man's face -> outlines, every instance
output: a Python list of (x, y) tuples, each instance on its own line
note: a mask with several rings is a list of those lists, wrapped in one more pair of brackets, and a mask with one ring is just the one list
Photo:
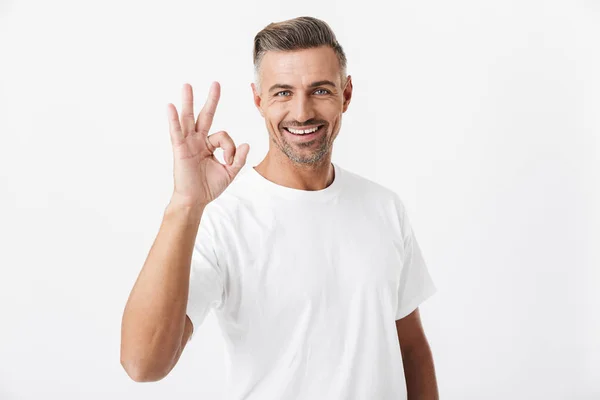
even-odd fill
[[(260, 66), (261, 85), (260, 94), (252, 83), (255, 104), (264, 118), (272, 143), (294, 163), (308, 165), (320, 164), (326, 155), (330, 154), (333, 143), (341, 127), (342, 114), (347, 110), (352, 92), (351, 76), (347, 77), (344, 88), (342, 80), (339, 62), (333, 48), (325, 47), (279, 52), (268, 51), (264, 56)], [(299, 131), (313, 130), (318, 127), (317, 132), (301, 135)], [(296, 135), (289, 130), (296, 130)]]

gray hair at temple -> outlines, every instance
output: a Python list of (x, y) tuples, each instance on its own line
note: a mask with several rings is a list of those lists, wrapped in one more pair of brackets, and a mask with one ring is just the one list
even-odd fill
[(345, 84), (347, 62), (345, 54), (342, 47), (338, 42), (334, 33), (328, 24), (323, 21), (313, 17), (304, 16), (275, 23), (271, 23), (255, 35), (253, 53), (255, 82), (259, 94), (261, 90), (260, 81), (260, 64), (264, 54), (268, 51), (289, 51), (312, 48), (323, 46), (330, 46), (335, 52), (339, 61), (341, 72), (341, 77), (342, 89)]

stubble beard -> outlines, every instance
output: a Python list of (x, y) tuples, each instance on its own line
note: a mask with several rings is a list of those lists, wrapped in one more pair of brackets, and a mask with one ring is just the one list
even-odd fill
[(314, 141), (303, 143), (292, 144), (287, 141), (282, 133), (280, 132), (281, 143), (278, 143), (273, 136), (272, 140), (277, 147), (294, 163), (304, 165), (314, 165), (319, 164), (330, 151), (331, 147), (328, 142), (328, 136), (325, 132), (318, 140), (317, 148), (311, 151), (310, 155), (305, 156), (295, 149), (302, 148), (311, 148), (315, 145)]

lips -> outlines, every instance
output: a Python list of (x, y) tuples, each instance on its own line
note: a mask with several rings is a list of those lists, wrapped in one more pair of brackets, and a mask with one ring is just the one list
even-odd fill
[[(304, 136), (313, 134), (318, 132), (324, 125), (324, 124), (320, 125), (311, 126), (303, 127), (298, 127), (292, 126), (288, 127), (284, 127), (282, 128), (288, 132), (288, 133), (299, 136)], [(295, 131), (306, 131), (316, 129), (314, 128), (318, 128), (313, 132), (307, 133), (295, 133), (290, 131), (290, 128), (291, 129)]]
[[(320, 125), (316, 131), (311, 133), (303, 134), (295, 134), (289, 131), (287, 127), (282, 128), (286, 135), (291, 138), (295, 141), (308, 141), (313, 139), (322, 133), (325, 129), (325, 125)], [(314, 127), (304, 127), (300, 128), (294, 127), (290, 127), (291, 129), (298, 130), (304, 130), (314, 128)]]

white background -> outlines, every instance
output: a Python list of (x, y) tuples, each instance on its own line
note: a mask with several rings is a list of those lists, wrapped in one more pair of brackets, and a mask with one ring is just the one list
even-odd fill
[(420, 306), (425, 330), (431, 345), (442, 399), (600, 399), (599, 232), (600, 172), (600, 3), (592, 1), (446, 1), (349, 3), (345, 1), (258, 2), (199, 1), (139, 2), (2, 1), (0, 10), (0, 399), (219, 399), (225, 377), (224, 348), (214, 314), (210, 314), (170, 375), (157, 383), (136, 383), (127, 376), (119, 361), (121, 317), (126, 300), (154, 240), (172, 189), (172, 158), (166, 113), (168, 101), (181, 108), (181, 84), (192, 83), (198, 112), (212, 80), (221, 82), (222, 92), (212, 132), (226, 129), (237, 143), (251, 144), (248, 162), (255, 166), (267, 152), (268, 140), (264, 122), (251, 101), (253, 36), (268, 23), (303, 15), (319, 17), (331, 24), (346, 52), (354, 86), (353, 99), (334, 147), (333, 162), (396, 190), (404, 202), (439, 293)]

